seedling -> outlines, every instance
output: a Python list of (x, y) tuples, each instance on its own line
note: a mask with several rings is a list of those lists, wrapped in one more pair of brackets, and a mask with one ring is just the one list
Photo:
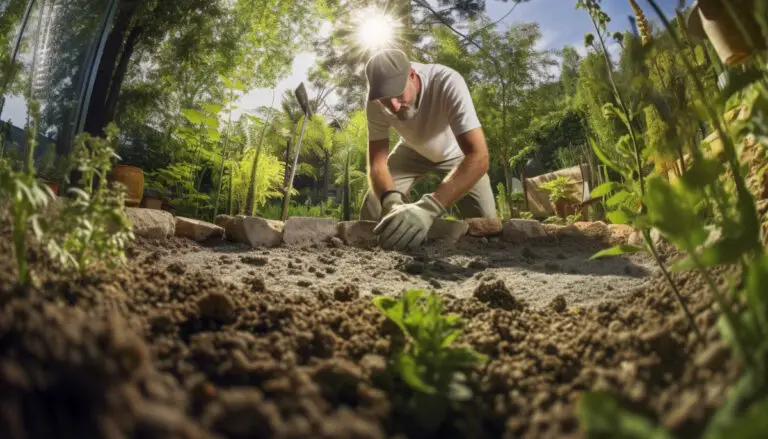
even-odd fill
[(443, 422), (449, 401), (465, 401), (471, 399), (472, 391), (465, 383), (463, 371), (478, 363), (487, 361), (487, 357), (467, 347), (456, 347), (450, 346), (462, 332), (462, 323), (458, 315), (442, 315), (443, 308), (441, 300), (436, 294), (421, 290), (416, 289), (406, 291), (401, 298), (382, 296), (374, 298), (374, 303), (402, 332), (405, 342), (401, 349), (397, 350), (391, 364), (394, 370), (417, 394), (411, 402), (416, 413), (423, 426), (429, 429), (435, 428)]
[(107, 188), (107, 175), (116, 156), (114, 147), (119, 132), (114, 124), (107, 126), (107, 139), (92, 136), (84, 132), (76, 137), (72, 158), (82, 176), (80, 182), (84, 189), (70, 188), (69, 192), (72, 197), (68, 199), (59, 216), (50, 229), (47, 247), (50, 256), (64, 266), (77, 268), (80, 273), (84, 274), (88, 267), (97, 262), (105, 263), (109, 268), (125, 261), (124, 248), (128, 241), (134, 239), (130, 224), (124, 213), (124, 187)]
[(10, 200), (13, 249), (17, 265), (18, 277), (20, 284), (27, 286), (31, 283), (31, 279), (27, 264), (26, 255), (27, 245), (26, 236), (28, 223), (32, 225), (32, 229), (37, 237), (42, 236), (42, 229), (39, 215), (53, 195), (48, 187), (40, 184), (35, 177), (33, 157), (37, 141), (39, 114), (39, 105), (34, 101), (29, 101), (29, 122), (25, 128), (26, 158), (22, 170), (15, 172), (11, 169), (10, 165), (4, 162), (0, 162), (0, 201)]
[[(690, 157), (678, 181), (671, 182), (659, 176), (645, 177), (639, 159), (634, 168), (630, 164), (639, 140), (633, 133), (632, 114), (609, 103), (605, 108), (607, 115), (621, 119), (630, 133), (616, 145), (622, 161), (609, 160), (593, 143), (593, 148), (601, 161), (623, 176), (624, 182), (606, 183), (592, 191), (592, 198), (612, 194), (606, 204), (614, 209), (607, 216), (612, 222), (631, 225), (642, 232), (646, 249), (655, 258), (693, 324), (693, 320), (650, 239), (650, 228), (654, 228), (688, 256), (672, 266), (674, 270), (695, 269), (701, 274), (722, 315), (719, 322), (721, 333), (739, 355), (745, 371), (726, 403), (715, 415), (701, 436), (706, 439), (738, 437), (763, 437), (766, 423), (764, 414), (768, 405), (768, 255), (760, 242), (760, 219), (753, 195), (748, 191), (736, 144), (750, 133), (762, 144), (768, 144), (768, 128), (765, 119), (768, 114), (768, 76), (763, 65), (751, 66), (733, 74), (730, 82), (716, 98), (709, 97), (679, 35), (671, 26), (655, 0), (649, 0), (675, 45), (694, 85), (699, 114), (703, 114), (722, 142), (722, 158), (707, 158), (701, 146), (691, 145)], [(584, 395), (580, 405), (580, 419), (588, 437), (643, 437), (672, 438), (670, 434), (640, 417), (623, 410), (607, 394)], [(712, 266), (737, 265), (742, 268), (743, 279), (731, 281), (729, 292), (717, 285), (709, 271)], [(750, 110), (750, 116), (727, 129), (723, 114), (737, 94)], [(709, 233), (702, 223), (702, 217), (722, 231), (720, 239), (708, 243)], [(595, 257), (625, 253), (642, 249), (624, 245), (598, 253)], [(582, 6), (586, 3), (591, 14), (600, 9), (596, 1), (579, 1)], [(737, 313), (735, 303), (746, 305), (746, 309)]]

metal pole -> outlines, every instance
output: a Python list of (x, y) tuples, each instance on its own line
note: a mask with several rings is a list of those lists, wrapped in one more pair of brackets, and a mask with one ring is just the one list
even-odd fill
[(283, 205), (282, 208), (281, 220), (284, 222), (287, 218), (288, 208), (290, 200), (290, 192), (292, 188), (299, 156), (302, 142), (307, 122), (308, 116), (305, 114), (302, 124), (302, 126), (296, 152), (293, 163), (288, 183), (285, 188)]

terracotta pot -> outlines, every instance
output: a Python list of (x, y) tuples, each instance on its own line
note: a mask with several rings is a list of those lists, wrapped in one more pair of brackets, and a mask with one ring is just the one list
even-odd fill
[(123, 165), (115, 165), (108, 176), (109, 183), (117, 182), (121, 183), (127, 187), (125, 206), (138, 207), (141, 201), (143, 194), (144, 178), (143, 171), (139, 168), (133, 166)]
[[(730, 66), (746, 62), (752, 55), (748, 41), (741, 32), (737, 23), (732, 20), (728, 10), (723, 5), (721, 0), (699, 0), (693, 4), (688, 20), (688, 26), (690, 33), (698, 37), (709, 39), (721, 60), (725, 65)], [(741, 22), (751, 39), (757, 50), (766, 50), (766, 38), (762, 35), (760, 26), (754, 16), (755, 4), (754, 0), (724, 0), (729, 2), (737, 13)]]
[(572, 214), (574, 210), (572, 204), (567, 200), (559, 200), (554, 204), (555, 211), (555, 215), (561, 218), (565, 219)]
[(52, 191), (54, 195), (58, 195), (59, 193), (59, 183), (43, 179), (41, 182), (48, 186)]
[(162, 210), (163, 203), (162, 199), (146, 196), (145, 196), (142, 201), (143, 207), (150, 209)]

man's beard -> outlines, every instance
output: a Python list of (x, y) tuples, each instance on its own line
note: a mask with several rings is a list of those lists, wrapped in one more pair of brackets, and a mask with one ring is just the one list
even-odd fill
[(408, 106), (410, 107), (403, 107), (396, 113), (394, 113), (397, 118), (402, 121), (406, 121), (411, 119), (415, 116), (417, 112), (415, 108)]

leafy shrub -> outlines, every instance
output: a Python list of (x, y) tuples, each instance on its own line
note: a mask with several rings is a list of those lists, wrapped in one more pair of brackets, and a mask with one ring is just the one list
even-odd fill
[(457, 315), (442, 315), (442, 301), (434, 292), (430, 293), (424, 290), (413, 289), (407, 291), (399, 298), (387, 296), (375, 297), (374, 303), (400, 330), (406, 341), (395, 353), (390, 365), (397, 374), (416, 394), (410, 402), (421, 424), (426, 428), (432, 430), (443, 422), (449, 401), (465, 401), (471, 399), (472, 391), (465, 383), (464, 370), (476, 364), (487, 361), (486, 357), (467, 347), (454, 347), (450, 345), (461, 335), (462, 323)]

